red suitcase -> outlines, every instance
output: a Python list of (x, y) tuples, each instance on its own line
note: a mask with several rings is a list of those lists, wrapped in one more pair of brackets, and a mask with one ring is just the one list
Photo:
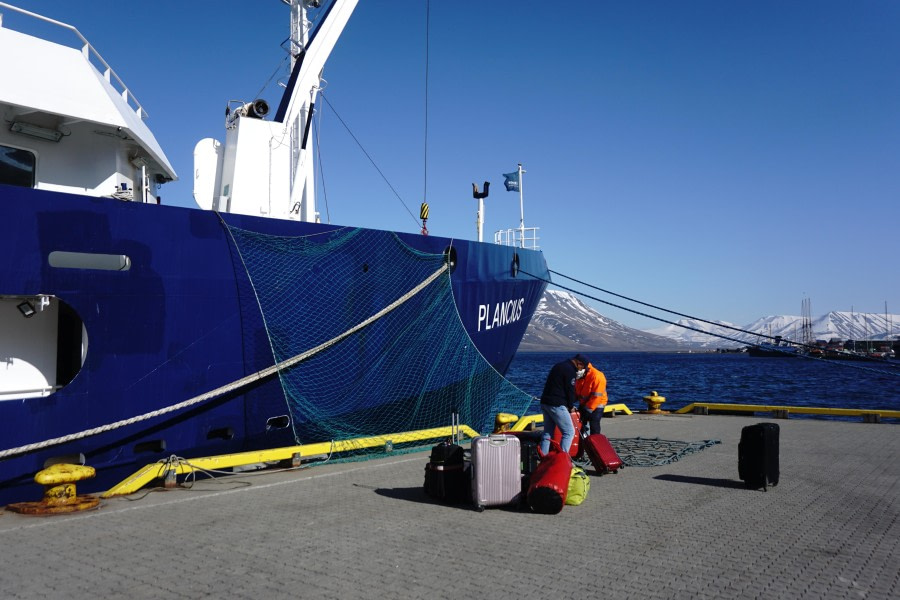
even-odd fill
[(582, 441), (586, 451), (596, 472), (602, 474), (610, 472), (615, 473), (624, 466), (623, 463), (613, 448), (606, 436), (598, 433), (585, 436)]
[[(580, 459), (583, 455), (583, 450), (581, 442), (582, 436), (582, 425), (580, 416), (577, 410), (572, 410), (570, 413), (575, 431), (573, 440), (569, 450), (569, 454), (571, 458)], [(552, 440), (560, 444), (562, 437), (562, 432), (556, 427)], [(545, 422), (545, 428), (548, 426)]]

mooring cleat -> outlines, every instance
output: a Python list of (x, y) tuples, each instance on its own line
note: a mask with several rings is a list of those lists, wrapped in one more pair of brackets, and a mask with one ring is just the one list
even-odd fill
[(644, 396), (643, 399), (648, 405), (648, 409), (644, 412), (647, 414), (663, 414), (665, 411), (660, 410), (660, 405), (666, 401), (665, 397), (658, 395), (657, 391), (652, 391), (648, 396)]
[(99, 505), (100, 499), (89, 495), (77, 496), (75, 483), (82, 480), (93, 478), (97, 472), (93, 467), (69, 464), (56, 464), (40, 471), (35, 476), (35, 482), (45, 486), (44, 496), (42, 500), (37, 502), (24, 502), (7, 505), (7, 509), (21, 514), (34, 515), (45, 515), (67, 513), (92, 509)]

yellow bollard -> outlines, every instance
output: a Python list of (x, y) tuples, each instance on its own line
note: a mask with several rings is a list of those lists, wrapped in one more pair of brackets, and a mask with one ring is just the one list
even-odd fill
[(509, 431), (513, 424), (519, 420), (519, 416), (509, 413), (499, 413), (495, 420), (495, 424), (494, 433), (498, 433), (506, 431)]
[(658, 395), (657, 391), (652, 391), (648, 396), (644, 396), (643, 399), (648, 405), (648, 409), (644, 412), (648, 414), (663, 414), (665, 411), (660, 410), (660, 405), (666, 400), (665, 397)]
[(44, 496), (42, 500), (37, 502), (25, 502), (10, 504), (7, 509), (21, 514), (36, 515), (44, 515), (66, 513), (92, 509), (99, 505), (100, 500), (92, 496), (77, 496), (75, 482), (95, 477), (96, 472), (93, 467), (69, 464), (55, 464), (37, 473), (34, 479), (38, 483), (45, 486)]

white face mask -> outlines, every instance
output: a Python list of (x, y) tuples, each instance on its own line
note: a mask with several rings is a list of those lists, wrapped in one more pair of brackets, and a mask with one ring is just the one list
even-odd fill
[(586, 369), (581, 369), (576, 371), (576, 379), (580, 379), (583, 378), (586, 372)]

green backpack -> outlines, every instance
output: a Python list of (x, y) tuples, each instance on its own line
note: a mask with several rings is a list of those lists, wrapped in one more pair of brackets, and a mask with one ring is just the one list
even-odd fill
[(590, 488), (590, 480), (582, 467), (574, 466), (571, 472), (567, 495), (565, 505), (580, 505), (586, 498)]

